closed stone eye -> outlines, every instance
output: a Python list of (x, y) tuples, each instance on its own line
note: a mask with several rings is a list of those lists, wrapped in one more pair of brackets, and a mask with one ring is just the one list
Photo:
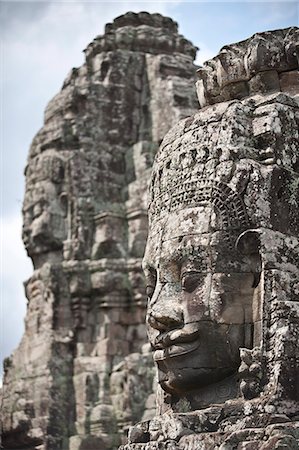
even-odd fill
[(188, 273), (184, 273), (181, 278), (181, 284), (182, 290), (183, 290), (189, 293), (193, 292), (199, 284), (199, 283), (201, 279), (201, 274), (198, 272), (186, 272)]

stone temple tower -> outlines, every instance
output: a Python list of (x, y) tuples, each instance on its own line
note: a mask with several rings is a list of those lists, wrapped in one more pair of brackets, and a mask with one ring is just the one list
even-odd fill
[(128, 426), (144, 417), (151, 417), (154, 407), (152, 388), (154, 367), (146, 346), (145, 315), (146, 297), (141, 265), (147, 234), (146, 190), (153, 157), (165, 133), (179, 120), (192, 114), (196, 107), (194, 81), (196, 48), (178, 33), (177, 24), (170, 19), (157, 14), (129, 13), (106, 25), (105, 34), (96, 38), (85, 50), (85, 64), (71, 71), (62, 88), (46, 108), (44, 125), (33, 140), (26, 169), (26, 190), (23, 208), (23, 236), (25, 247), (34, 264), (34, 273), (24, 285), (28, 302), (24, 335), (18, 348), (5, 362), (2, 411), (3, 421), (2, 443), (5, 449), (24, 450), (111, 450), (117, 448)]

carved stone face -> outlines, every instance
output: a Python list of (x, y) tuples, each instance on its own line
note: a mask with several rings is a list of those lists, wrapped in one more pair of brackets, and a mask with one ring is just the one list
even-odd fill
[(23, 210), (24, 214), (23, 236), (24, 244), (30, 254), (34, 254), (41, 253), (56, 249), (61, 247), (61, 242), (64, 236), (65, 218), (65, 213), (60, 204), (56, 191), (56, 187), (49, 181), (39, 182), (38, 188), (31, 192), (32, 201), (27, 203)]
[(62, 249), (62, 243), (65, 238), (65, 211), (60, 197), (62, 189), (64, 177), (63, 163), (60, 157), (47, 153), (33, 159), (27, 169), (27, 183), (23, 209), (23, 240), (28, 253), (35, 261), (37, 255), (56, 251)]
[(252, 311), (254, 276), (252, 268), (238, 253), (231, 244), (231, 239), (226, 231), (212, 231), (213, 212), (206, 207), (196, 207), (182, 209), (169, 215), (165, 221), (152, 225), (144, 259), (144, 268), (147, 281), (147, 290), (149, 301), (147, 320), (149, 338), (153, 351), (153, 355), (159, 371), (159, 380), (163, 389), (178, 396), (225, 379), (236, 372), (240, 364), (239, 348), (252, 346)]

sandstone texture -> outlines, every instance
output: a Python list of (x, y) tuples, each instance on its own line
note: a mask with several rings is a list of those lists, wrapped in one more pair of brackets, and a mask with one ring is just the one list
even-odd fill
[(143, 418), (150, 419), (155, 413), (155, 397), (153, 393), (154, 368), (147, 341), (145, 323), (146, 296), (141, 263), (147, 236), (147, 186), (154, 155), (164, 135), (177, 121), (194, 113), (197, 107), (195, 86), (195, 47), (177, 32), (177, 23), (158, 14), (127, 13), (106, 26), (105, 34), (96, 38), (85, 50), (85, 64), (71, 71), (61, 90), (46, 108), (44, 125), (33, 140), (26, 169), (26, 190), (23, 208), (23, 236), (25, 247), (34, 264), (34, 274), (24, 285), (28, 302), (24, 336), (18, 348), (5, 362), (2, 408), (2, 444), (5, 449), (25, 450), (114, 450), (124, 441), (127, 428)]
[(192, 116), (181, 121), (167, 133), (155, 157), (150, 185), (149, 212), (149, 233), (143, 264), (147, 282), (148, 307), (146, 319), (149, 339), (158, 373), (156, 418), (142, 421), (129, 430), (129, 443), (120, 448), (124, 450), (152, 450), (157, 449), (186, 450), (266, 450), (299, 449), (299, 145), (299, 28), (286, 29), (257, 34), (245, 41), (225, 47), (199, 70), (198, 95), (202, 109)]

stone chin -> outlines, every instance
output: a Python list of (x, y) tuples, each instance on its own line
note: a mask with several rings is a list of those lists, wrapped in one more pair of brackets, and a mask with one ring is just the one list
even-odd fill
[(33, 236), (28, 235), (24, 237), (24, 232), (23, 234), (23, 242), (29, 256), (40, 254), (48, 253), (54, 251), (60, 250), (63, 248), (63, 244), (62, 240), (57, 237), (53, 236), (49, 233), (43, 233)]
[(215, 359), (210, 358), (208, 348), (203, 349), (198, 340), (192, 343), (185, 343), (181, 345), (177, 344), (161, 350), (156, 350), (153, 355), (158, 368), (159, 378), (159, 382), (163, 390), (172, 394), (181, 395), (189, 393), (191, 391), (195, 391), (209, 385), (216, 383), (225, 379), (237, 372), (240, 364), (240, 360), (228, 363), (224, 360), (215, 364)]
[(159, 374), (159, 382), (163, 390), (169, 393), (179, 396), (185, 395), (189, 393), (195, 392), (200, 389), (226, 379), (237, 372), (238, 368), (226, 367), (200, 367), (196, 368), (188, 367), (176, 367), (168, 368), (166, 360), (157, 363)]

